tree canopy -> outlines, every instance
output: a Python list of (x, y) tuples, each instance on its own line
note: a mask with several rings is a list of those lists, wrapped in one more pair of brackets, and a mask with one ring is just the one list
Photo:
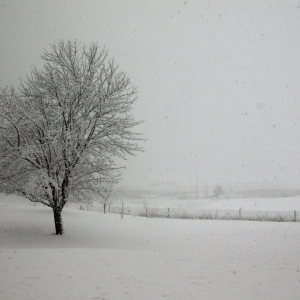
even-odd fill
[[(132, 106), (137, 98), (137, 92), (126, 73), (119, 70), (113, 59), (108, 57), (108, 52), (94, 43), (88, 46), (82, 45), (76, 41), (60, 41), (50, 46), (50, 51), (44, 51), (42, 58), (45, 66), (40, 70), (32, 66), (30, 76), (23, 80), (18, 88), (2, 88), (0, 96), (0, 187), (2, 192), (11, 193), (16, 192), (35, 202), (40, 202), (52, 208), (54, 212), (54, 217), (60, 218), (60, 214), (70, 195), (79, 196), (95, 193), (100, 194), (104, 187), (119, 180), (120, 172), (113, 160), (117, 157), (123, 158), (143, 149), (138, 146), (139, 134), (133, 132), (132, 128), (142, 122), (135, 121), (131, 113)], [(63, 230), (56, 223), (56, 234), (62, 234)]]

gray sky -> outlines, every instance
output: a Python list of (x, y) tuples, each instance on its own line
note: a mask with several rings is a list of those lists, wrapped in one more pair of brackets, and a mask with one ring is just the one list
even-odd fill
[(145, 152), (128, 159), (122, 183), (132, 185), (147, 185), (154, 182), (169, 181), (185, 184), (193, 184), (197, 172), (200, 184), (218, 184), (256, 182), (298, 187), (300, 182), (300, 53), (300, 1), (188, 1), (131, 1), (127, 0), (113, 1), (24, 1), (0, 0), (0, 86), (15, 85), (30, 72), (30, 65), (41, 66), (41, 53), (49, 44), (60, 39), (76, 39), (85, 43), (96, 41), (107, 48), (121, 68), (126, 71), (140, 92), (133, 113), (137, 119), (144, 119), (145, 123), (137, 127), (136, 131), (143, 132), (148, 140), (144, 144)]

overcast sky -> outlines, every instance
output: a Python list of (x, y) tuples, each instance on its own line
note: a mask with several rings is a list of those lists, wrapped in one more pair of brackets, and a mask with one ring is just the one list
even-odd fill
[(30, 73), (30, 65), (41, 66), (41, 56), (44, 48), (49, 50), (49, 44), (60, 39), (76, 39), (87, 44), (94, 40), (107, 48), (122, 70), (126, 71), (140, 92), (133, 112), (137, 120), (146, 120), (135, 130), (144, 133), (147, 140), (143, 145), (146, 151), (128, 159), (122, 183), (137, 186), (146, 186), (155, 182), (175, 181), (180, 184), (193, 184), (197, 173), (200, 184), (221, 184), (254, 182), (299, 187), (300, 179), (300, 1), (278, 1), (175, 1), (137, 1), (122, 0), (96, 1), (24, 1), (0, 0), (0, 86), (18, 85), (19, 79)]

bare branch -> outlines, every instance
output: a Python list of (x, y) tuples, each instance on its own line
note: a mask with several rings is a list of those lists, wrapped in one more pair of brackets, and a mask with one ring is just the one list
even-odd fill
[(128, 76), (118, 68), (113, 59), (108, 59), (108, 53), (104, 48), (100, 49), (96, 43), (87, 46), (75, 41), (59, 41), (50, 46), (50, 51), (44, 51), (42, 58), (45, 63), (41, 71), (32, 66), (30, 75), (23, 80), (17, 90), (5, 88), (0, 91), (0, 182), (2, 191), (17, 192), (23, 194), (32, 201), (40, 202), (57, 210), (62, 210), (70, 195), (81, 195), (85, 192), (89, 195), (93, 193), (101, 196), (106, 200), (112, 197), (113, 187), (120, 179), (120, 168), (114, 164), (115, 157), (123, 158), (143, 150), (136, 144), (142, 140), (139, 134), (132, 131), (133, 127), (139, 125), (142, 121), (135, 121), (131, 114), (132, 106), (136, 100), (137, 90), (131, 83)]

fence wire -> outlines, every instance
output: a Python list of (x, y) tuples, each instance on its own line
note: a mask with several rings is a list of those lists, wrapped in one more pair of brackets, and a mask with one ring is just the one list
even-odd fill
[[(192, 219), (208, 219), (231, 220), (244, 220), (267, 221), (297, 222), (300, 221), (300, 212), (296, 211), (261, 211), (245, 210), (241, 209), (237, 210), (221, 209), (205, 209), (161, 208), (153, 208), (133, 207), (125, 208), (123, 213), (128, 215), (139, 216), (152, 217), (169, 218)], [(116, 208), (111, 211), (114, 213), (120, 213), (120, 208)]]

